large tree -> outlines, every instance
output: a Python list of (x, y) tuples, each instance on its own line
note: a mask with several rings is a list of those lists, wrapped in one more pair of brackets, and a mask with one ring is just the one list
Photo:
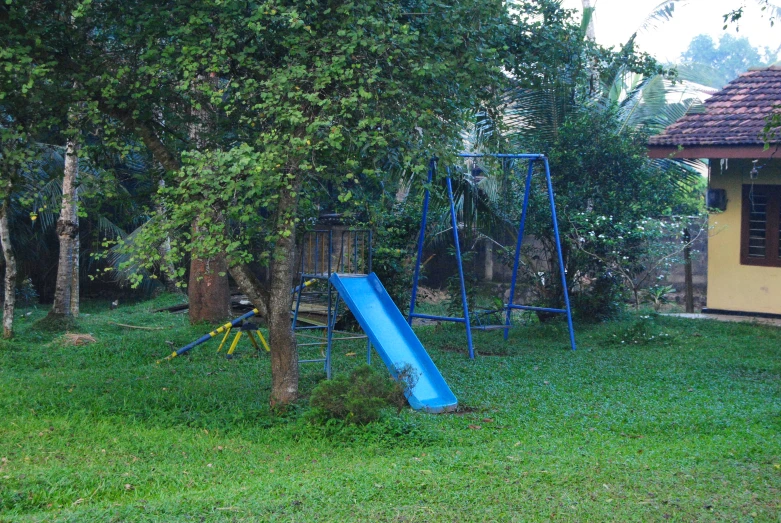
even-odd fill
[[(188, 256), (206, 260), (225, 255), (235, 280), (268, 318), (272, 351), (272, 404), (286, 405), (298, 396), (297, 355), (289, 313), (296, 235), (302, 219), (315, 213), (322, 186), (331, 185), (342, 203), (348, 206), (357, 186), (385, 176), (382, 166), (390, 151), (409, 162), (415, 154), (457, 150), (463, 122), (479, 102), (493, 95), (503, 78), (498, 63), (507, 24), (505, 6), (500, 2), (463, 1), (450, 6), (426, 2), (387, 3), (379, 0), (353, 3), (297, 1), (188, 1), (103, 3), (16, 1), (1, 7), (8, 31), (35, 35), (42, 43), (35, 59), (51, 61), (55, 73), (81, 85), (88, 109), (104, 114), (102, 141), (118, 145), (116, 123), (132, 131), (169, 173), (161, 194), (160, 213), (135, 237), (139, 250), (132, 261), (178, 267)], [(262, 286), (247, 267), (252, 260), (270, 266), (270, 283)], [(169, 240), (168, 260), (161, 263), (159, 242)], [(191, 139), (193, 126), (199, 125), (197, 144)]]
[[(221, 80), (203, 84), (201, 90), (223, 119), (214, 131), (230, 134), (233, 143), (219, 148), (188, 152), (174, 182), (165, 191), (170, 218), (159, 223), (181, 228), (205, 205), (224, 216), (208, 223), (210, 234), (196, 243), (189, 237), (174, 245), (173, 252), (227, 253), (239, 283), (251, 286), (249, 294), (263, 302), (269, 319), (273, 381), (271, 404), (285, 404), (297, 398), (297, 355), (290, 320), (290, 289), (294, 279), (293, 264), (296, 234), (301, 218), (316, 211), (311, 205), (324, 181), (336, 186), (342, 203), (350, 201), (354, 187), (370, 179), (384, 176), (379, 163), (390, 147), (406, 154), (454, 145), (464, 119), (480, 100), (490, 96), (500, 77), (497, 65), (497, 35), (488, 28), (499, 27), (504, 13), (500, 4), (463, 2), (451, 8), (425, 4), (401, 6), (375, 2), (316, 6), (294, 3), (267, 5), (248, 11), (242, 3), (204, 12), (202, 27), (190, 27), (196, 33), (218, 27), (224, 38), (197, 58), (201, 71)], [(270, 264), (271, 279), (267, 287), (257, 285), (241, 271), (250, 259)]]
[(79, 143), (76, 138), (72, 136), (67, 141), (65, 152), (62, 186), (62, 203), (56, 229), (60, 248), (56, 283), (53, 306), (50, 314), (54, 316), (62, 316), (77, 317), (79, 312), (79, 256), (80, 252), (78, 206), (78, 184), (79, 162), (78, 155)]

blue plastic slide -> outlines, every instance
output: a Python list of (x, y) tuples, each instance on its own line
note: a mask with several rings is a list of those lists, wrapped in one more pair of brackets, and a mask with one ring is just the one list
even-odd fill
[(334, 273), (329, 279), (340, 294), (392, 374), (396, 377), (398, 368), (409, 364), (416, 374), (417, 381), (408, 393), (408, 400), (413, 409), (435, 413), (451, 411), (457, 407), (457, 400), (421, 343), (374, 273), (368, 275), (341, 275)]

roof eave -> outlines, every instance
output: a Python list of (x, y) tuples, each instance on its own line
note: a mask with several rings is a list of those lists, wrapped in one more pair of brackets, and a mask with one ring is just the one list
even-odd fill
[(665, 145), (649, 145), (647, 150), (649, 158), (690, 159), (748, 159), (771, 158), (781, 158), (781, 144), (771, 144), (767, 149), (762, 145), (689, 145), (685, 146)]

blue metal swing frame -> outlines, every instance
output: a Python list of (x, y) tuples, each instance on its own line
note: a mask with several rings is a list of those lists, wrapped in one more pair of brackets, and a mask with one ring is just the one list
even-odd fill
[[(548, 159), (544, 154), (509, 154), (459, 153), (458, 158), (474, 158), (491, 157), (499, 159), (520, 160), (528, 160), (528, 168), (525, 183), (524, 198), (516, 245), (510, 293), (508, 302), (504, 304), (505, 324), (501, 327), (504, 331), (504, 340), (508, 338), (509, 330), (512, 324), (512, 311), (517, 310), (524, 310), (566, 314), (569, 332), (571, 349), (576, 351), (573, 323), (565, 270), (562, 253), (555, 202)], [(514, 304), (516, 283), (529, 201), (529, 197), (535, 162), (543, 162), (550, 206), (565, 307), (564, 309), (519, 305)], [(463, 317), (438, 316), (416, 313), (415, 309), (418, 288), (430, 197), (429, 187), (435, 176), (439, 160), (435, 157), (429, 160), (427, 183), (424, 196), (420, 231), (417, 246), (417, 253), (408, 319), (409, 325), (416, 318), (464, 323), (470, 359), (474, 359), (474, 350), (471, 325), (467, 299), (458, 232), (458, 225), (455, 209), (450, 168), (446, 168), (446, 181), (453, 238), (460, 283)]]

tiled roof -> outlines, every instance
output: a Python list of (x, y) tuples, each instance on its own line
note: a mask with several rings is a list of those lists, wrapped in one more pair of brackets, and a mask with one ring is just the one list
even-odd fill
[(781, 105), (781, 67), (774, 66), (760, 70), (751, 70), (743, 74), (728, 84), (720, 91), (711, 96), (705, 103), (705, 111), (697, 114), (688, 114), (667, 128), (660, 134), (649, 138), (649, 146), (730, 146), (763, 145), (761, 134), (767, 119), (777, 105)]

